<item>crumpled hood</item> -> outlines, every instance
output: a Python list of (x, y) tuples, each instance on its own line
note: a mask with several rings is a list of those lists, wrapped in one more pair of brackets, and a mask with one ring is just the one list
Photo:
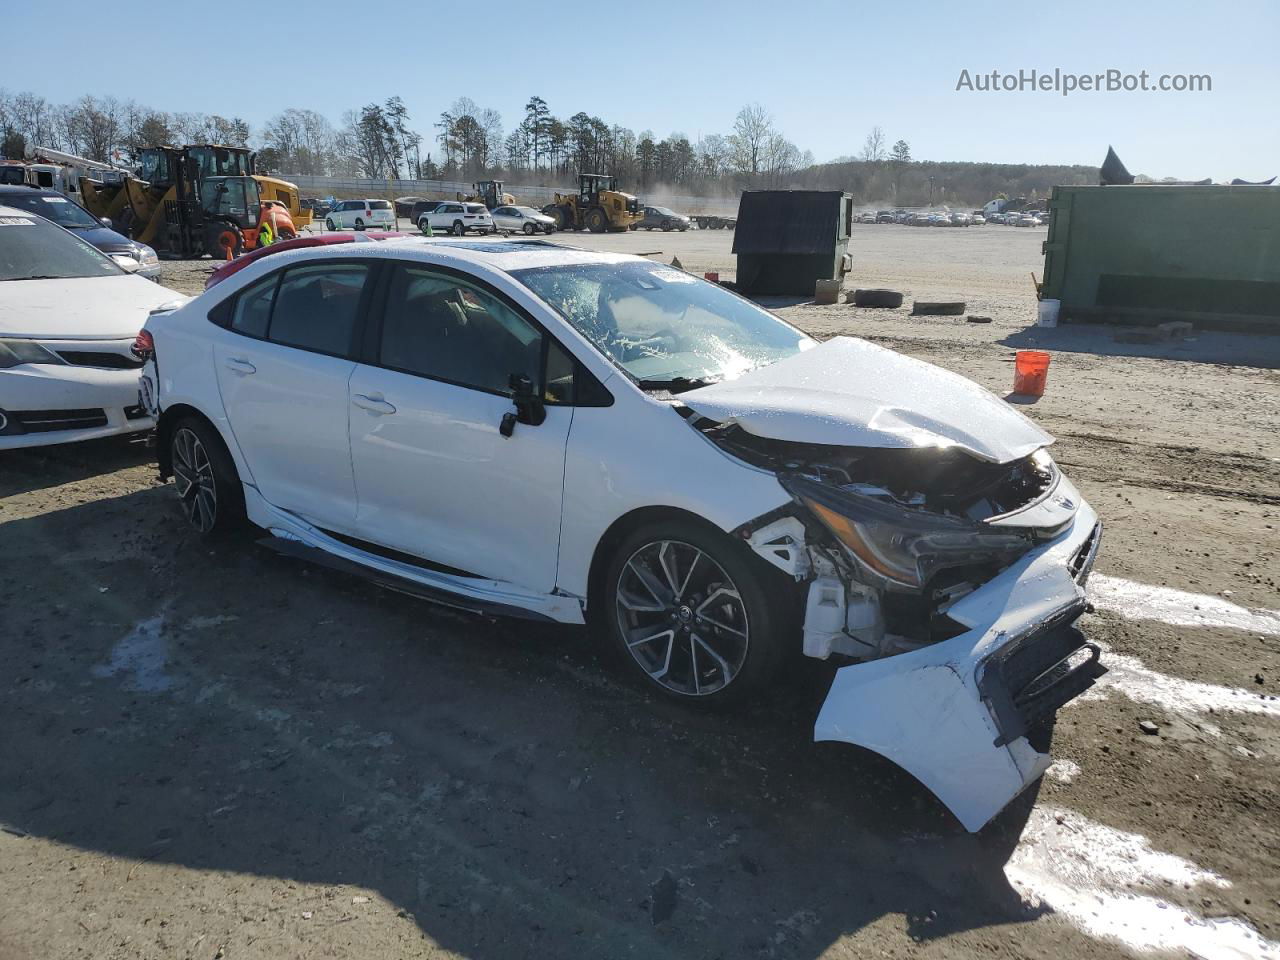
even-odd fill
[(957, 447), (986, 462), (1005, 463), (1025, 457), (1053, 441), (1052, 437), (996, 396), (962, 376), (859, 339), (840, 336), (791, 357), (730, 380), (680, 394), (679, 400), (697, 413), (718, 422), (734, 422), (749, 433), (765, 438), (805, 443), (874, 448)]
[(23, 280), (0, 283), (0, 336), (43, 339), (122, 339), (134, 337), (146, 322), (150, 309), (183, 296), (179, 293), (139, 276), (113, 274), (105, 276), (69, 279)]

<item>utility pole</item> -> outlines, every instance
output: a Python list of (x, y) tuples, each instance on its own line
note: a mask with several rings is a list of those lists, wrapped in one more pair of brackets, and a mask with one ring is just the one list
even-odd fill
[(927, 178), (930, 186), (929, 205), (932, 206), (933, 204), (934, 190), (934, 186), (935, 176), (930, 176)]

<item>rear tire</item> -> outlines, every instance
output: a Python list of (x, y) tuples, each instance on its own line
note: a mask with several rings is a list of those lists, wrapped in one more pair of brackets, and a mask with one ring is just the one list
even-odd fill
[(593, 233), (601, 233), (605, 232), (608, 226), (608, 219), (604, 211), (599, 208), (592, 208), (587, 214), (585, 220), (588, 230)]
[(242, 526), (246, 518), (243, 488), (233, 461), (220, 435), (205, 421), (196, 417), (188, 417), (178, 422), (170, 435), (170, 453), (176, 492), (189, 525), (203, 538), (215, 538), (225, 535)]
[(354, 230), (359, 231), (365, 231), (365, 224), (361, 218), (357, 218), (354, 223)]
[(325, 224), (327, 230), (331, 232), (336, 232), (337, 228), (334, 223), (333, 219), (326, 219)]
[(204, 237), (205, 249), (214, 260), (227, 260), (240, 256), (244, 248), (243, 235), (237, 225), (218, 222), (206, 224)]
[(455, 221), (452, 228), (452, 233), (456, 236), (464, 236), (466, 231), (464, 224), (460, 221)]
[(777, 680), (788, 651), (799, 650), (795, 586), (742, 544), (710, 525), (691, 519), (674, 518), (645, 525), (617, 544), (601, 583), (600, 621), (609, 645), (629, 675), (671, 698), (701, 706), (733, 702), (764, 691)]

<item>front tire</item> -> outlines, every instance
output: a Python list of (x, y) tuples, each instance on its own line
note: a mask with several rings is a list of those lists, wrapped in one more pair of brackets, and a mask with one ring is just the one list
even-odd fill
[(526, 223), (523, 227), (523, 233), (528, 236), (531, 236), (535, 234), (536, 230), (535, 226), (531, 223)]
[(170, 437), (170, 454), (176, 492), (188, 523), (201, 537), (212, 538), (226, 534), (242, 525), (245, 519), (245, 508), (243, 490), (234, 463), (221, 438), (214, 429), (201, 419), (191, 417), (182, 420), (174, 428)]
[(606, 620), (609, 644), (629, 673), (674, 699), (706, 704), (730, 702), (766, 689), (777, 677), (787, 650), (800, 642), (794, 631), (795, 594), (790, 584), (750, 550), (712, 526), (691, 520), (672, 519), (644, 526), (620, 542), (606, 570), (600, 616)]

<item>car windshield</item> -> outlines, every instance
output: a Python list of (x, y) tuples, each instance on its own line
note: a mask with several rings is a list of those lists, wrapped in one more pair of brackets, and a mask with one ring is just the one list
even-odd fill
[(36, 216), (21, 216), (0, 214), (0, 281), (40, 279), (64, 279), (125, 274), (116, 264), (89, 244)]
[(662, 264), (634, 262), (575, 264), (512, 271), (512, 275), (550, 305), (610, 359), (644, 386), (670, 389), (727, 379), (793, 355), (814, 343), (807, 336), (761, 308), (723, 288)]
[(18, 208), (35, 213), (70, 229), (83, 228), (97, 228), (103, 225), (76, 204), (64, 197), (33, 192), (25, 194), (6, 193), (0, 196), (0, 201), (6, 206)]

